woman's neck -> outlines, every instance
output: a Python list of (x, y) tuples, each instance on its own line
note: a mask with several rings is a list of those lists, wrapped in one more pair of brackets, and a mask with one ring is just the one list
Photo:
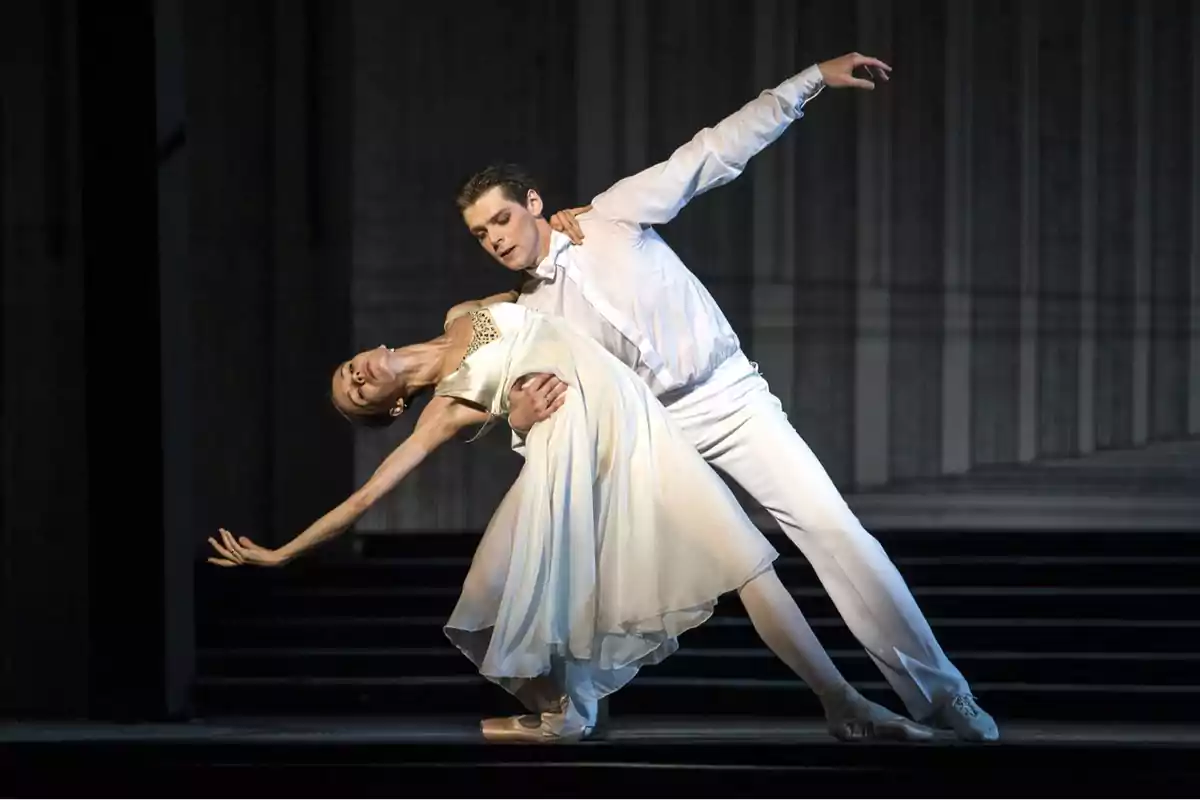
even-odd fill
[(443, 336), (436, 339), (396, 349), (390, 354), (389, 365), (411, 393), (417, 393), (435, 386), (451, 369), (446, 369), (448, 362), (447, 355), (452, 346), (449, 337)]

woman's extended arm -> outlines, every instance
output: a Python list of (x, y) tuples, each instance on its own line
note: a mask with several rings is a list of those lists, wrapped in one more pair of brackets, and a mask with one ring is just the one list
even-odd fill
[(318, 545), (341, 534), (442, 444), (454, 437), (463, 427), (484, 422), (488, 417), (487, 413), (449, 397), (435, 396), (422, 412), (411, 435), (392, 452), (356, 492), (285, 545), (275, 550), (260, 547), (244, 537), (239, 540), (222, 528), (220, 543), (210, 537), (209, 542), (223, 558), (210, 558), (209, 562), (224, 566), (251, 564), (265, 566), (282, 565)]

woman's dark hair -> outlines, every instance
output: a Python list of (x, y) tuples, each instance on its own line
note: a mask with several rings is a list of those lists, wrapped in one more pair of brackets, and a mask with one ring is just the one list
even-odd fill
[(354, 414), (347, 413), (337, 404), (331, 392), (329, 396), (330, 403), (340, 416), (355, 426), (371, 429), (380, 429), (388, 427), (395, 422), (396, 417), (386, 411), (370, 413)]

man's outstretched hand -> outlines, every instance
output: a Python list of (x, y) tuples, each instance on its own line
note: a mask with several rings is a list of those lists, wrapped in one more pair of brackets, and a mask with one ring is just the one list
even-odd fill
[(509, 398), (510, 404), (509, 421), (510, 427), (523, 434), (527, 434), (534, 424), (547, 419), (565, 403), (566, 384), (553, 375), (544, 373), (532, 376), (515, 384), (510, 392)]
[(857, 53), (851, 53), (828, 61), (823, 62), (818, 65), (826, 85), (835, 88), (844, 88), (849, 87), (870, 90), (875, 89), (875, 84), (872, 80), (856, 77), (854, 73), (856, 69), (864, 70), (868, 76), (886, 81), (890, 80), (891, 67), (879, 59)]

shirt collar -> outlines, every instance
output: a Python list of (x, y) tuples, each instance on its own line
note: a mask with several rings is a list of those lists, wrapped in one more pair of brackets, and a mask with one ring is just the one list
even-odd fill
[(552, 231), (550, 241), (549, 251), (546, 257), (534, 267), (526, 270), (531, 278), (543, 280), (552, 282), (556, 276), (558, 259), (561, 255), (571, 244), (569, 237), (559, 231)]

